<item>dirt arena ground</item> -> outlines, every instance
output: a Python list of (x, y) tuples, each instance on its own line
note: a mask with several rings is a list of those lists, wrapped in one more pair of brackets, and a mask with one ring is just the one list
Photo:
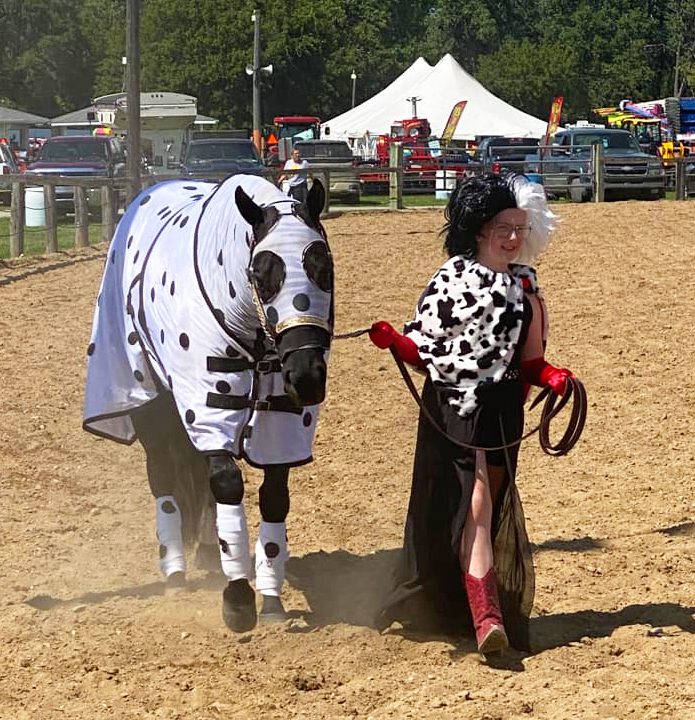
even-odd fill
[[(537, 564), (537, 590), (532, 629), (535, 652), (496, 670), (480, 664), (471, 644), (440, 637), (405, 636), (395, 628), (381, 635), (370, 622), (399, 545), (409, 488), (416, 411), (389, 355), (373, 348), (365, 338), (336, 342), (331, 360), (329, 393), (321, 420), (314, 463), (293, 472), (289, 535), (292, 555), (285, 599), (291, 620), (234, 637), (220, 618), (220, 585), (193, 572), (190, 593), (165, 598), (158, 571), (153, 506), (145, 480), (142, 451), (97, 439), (80, 430), (85, 354), (105, 249), (0, 265), (0, 639), (0, 718), (15, 720), (163, 718), (400, 718), (686, 720), (695, 718), (695, 480), (692, 332), (695, 314), (695, 205), (671, 202), (559, 206), (563, 224), (538, 268), (553, 319), (548, 357), (573, 369), (584, 380), (591, 400), (584, 438), (567, 458), (543, 456), (535, 439), (525, 444), (518, 478)], [(377, 317), (400, 323), (410, 316), (421, 288), (443, 258), (436, 234), (442, 211), (420, 210), (400, 213), (348, 214), (326, 221), (336, 260), (338, 332), (364, 327)], [(247, 506), (255, 537), (258, 472), (247, 472)]]

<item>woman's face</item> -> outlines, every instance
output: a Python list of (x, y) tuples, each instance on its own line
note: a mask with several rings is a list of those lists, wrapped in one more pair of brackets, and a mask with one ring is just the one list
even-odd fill
[(523, 244), (528, 238), (530, 228), (528, 224), (526, 211), (511, 207), (500, 212), (483, 226), (478, 236), (478, 244), (477, 261), (495, 271), (506, 271), (510, 263), (514, 262), (521, 250)]

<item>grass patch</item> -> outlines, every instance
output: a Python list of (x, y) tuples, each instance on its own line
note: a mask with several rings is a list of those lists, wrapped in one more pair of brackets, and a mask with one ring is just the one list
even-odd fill
[[(46, 227), (25, 227), (24, 234), (24, 255), (41, 255), (46, 253)], [(58, 221), (58, 251), (64, 251), (75, 247), (75, 230), (74, 217), (62, 218)], [(4, 216), (0, 218), (0, 259), (6, 259), (10, 257), (10, 224), (9, 217)], [(101, 242), (101, 234), (102, 228), (100, 223), (89, 221), (89, 244), (95, 244)]]
[[(348, 205), (335, 201), (331, 201), (331, 208), (341, 209), (344, 207), (360, 208), (361, 206), (368, 207), (381, 207), (385, 208), (389, 207), (389, 197), (387, 194), (373, 195), (368, 195), (362, 194), (359, 204)], [(433, 194), (418, 194), (414, 195), (403, 195), (403, 203), (405, 208), (412, 207), (444, 207), (446, 204), (446, 200), (437, 200)]]

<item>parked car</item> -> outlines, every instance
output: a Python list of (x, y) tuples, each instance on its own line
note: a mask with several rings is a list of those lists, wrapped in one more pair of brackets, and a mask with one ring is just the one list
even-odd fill
[(535, 151), (539, 143), (539, 139), (533, 138), (491, 136), (481, 139), (475, 154), (475, 161), (481, 164), (483, 171), (498, 173), (505, 171), (511, 171), (523, 173), (527, 156)]
[(242, 138), (236, 138), (214, 137), (209, 139), (198, 138), (190, 141), (185, 148), (181, 168), (182, 174), (187, 177), (209, 180), (220, 180), (235, 174), (247, 174), (260, 175), (264, 174), (264, 167), (260, 156), (255, 145), (250, 139)]
[(592, 199), (593, 189), (590, 163), (592, 146), (598, 144), (603, 145), (604, 159), (604, 186), (606, 199), (656, 199), (665, 197), (666, 177), (660, 159), (644, 152), (631, 132), (618, 129), (595, 127), (576, 127), (559, 130), (552, 139), (550, 151), (546, 153), (541, 170), (545, 191), (558, 195), (568, 195), (573, 202), (582, 202)]
[(12, 174), (16, 174), (20, 172), (19, 168), (9, 145), (0, 139), (0, 201), (4, 204), (9, 204), (11, 200), (11, 184), (8, 182), (2, 182), (2, 175)]
[[(310, 166), (315, 165), (331, 166), (328, 169), (330, 176), (329, 189), (330, 197), (334, 199), (340, 199), (350, 203), (359, 203), (361, 195), (360, 180), (355, 170), (356, 162), (351, 149), (346, 141), (340, 140), (317, 139), (296, 141), (293, 147), (299, 149), (302, 159), (306, 160)], [(320, 177), (320, 170), (313, 174)]]
[[(84, 135), (86, 136), (58, 136), (47, 139), (41, 148), (37, 158), (27, 168), (27, 175), (59, 175), (89, 178), (126, 178), (126, 157), (124, 147), (120, 140), (114, 137)], [(56, 208), (59, 214), (74, 212), (74, 186), (56, 186)], [(87, 189), (87, 199), (90, 212), (99, 213), (101, 206), (101, 188)], [(120, 207), (125, 198), (125, 189), (118, 191), (118, 202)]]

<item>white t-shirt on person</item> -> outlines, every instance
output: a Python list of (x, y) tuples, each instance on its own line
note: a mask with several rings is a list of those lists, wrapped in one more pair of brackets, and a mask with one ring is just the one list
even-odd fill
[(306, 160), (302, 160), (298, 163), (290, 158), (285, 162), (284, 169), (286, 171), (299, 171), (288, 176), (287, 181), (290, 187), (294, 187), (308, 182), (308, 173), (309, 165)]

